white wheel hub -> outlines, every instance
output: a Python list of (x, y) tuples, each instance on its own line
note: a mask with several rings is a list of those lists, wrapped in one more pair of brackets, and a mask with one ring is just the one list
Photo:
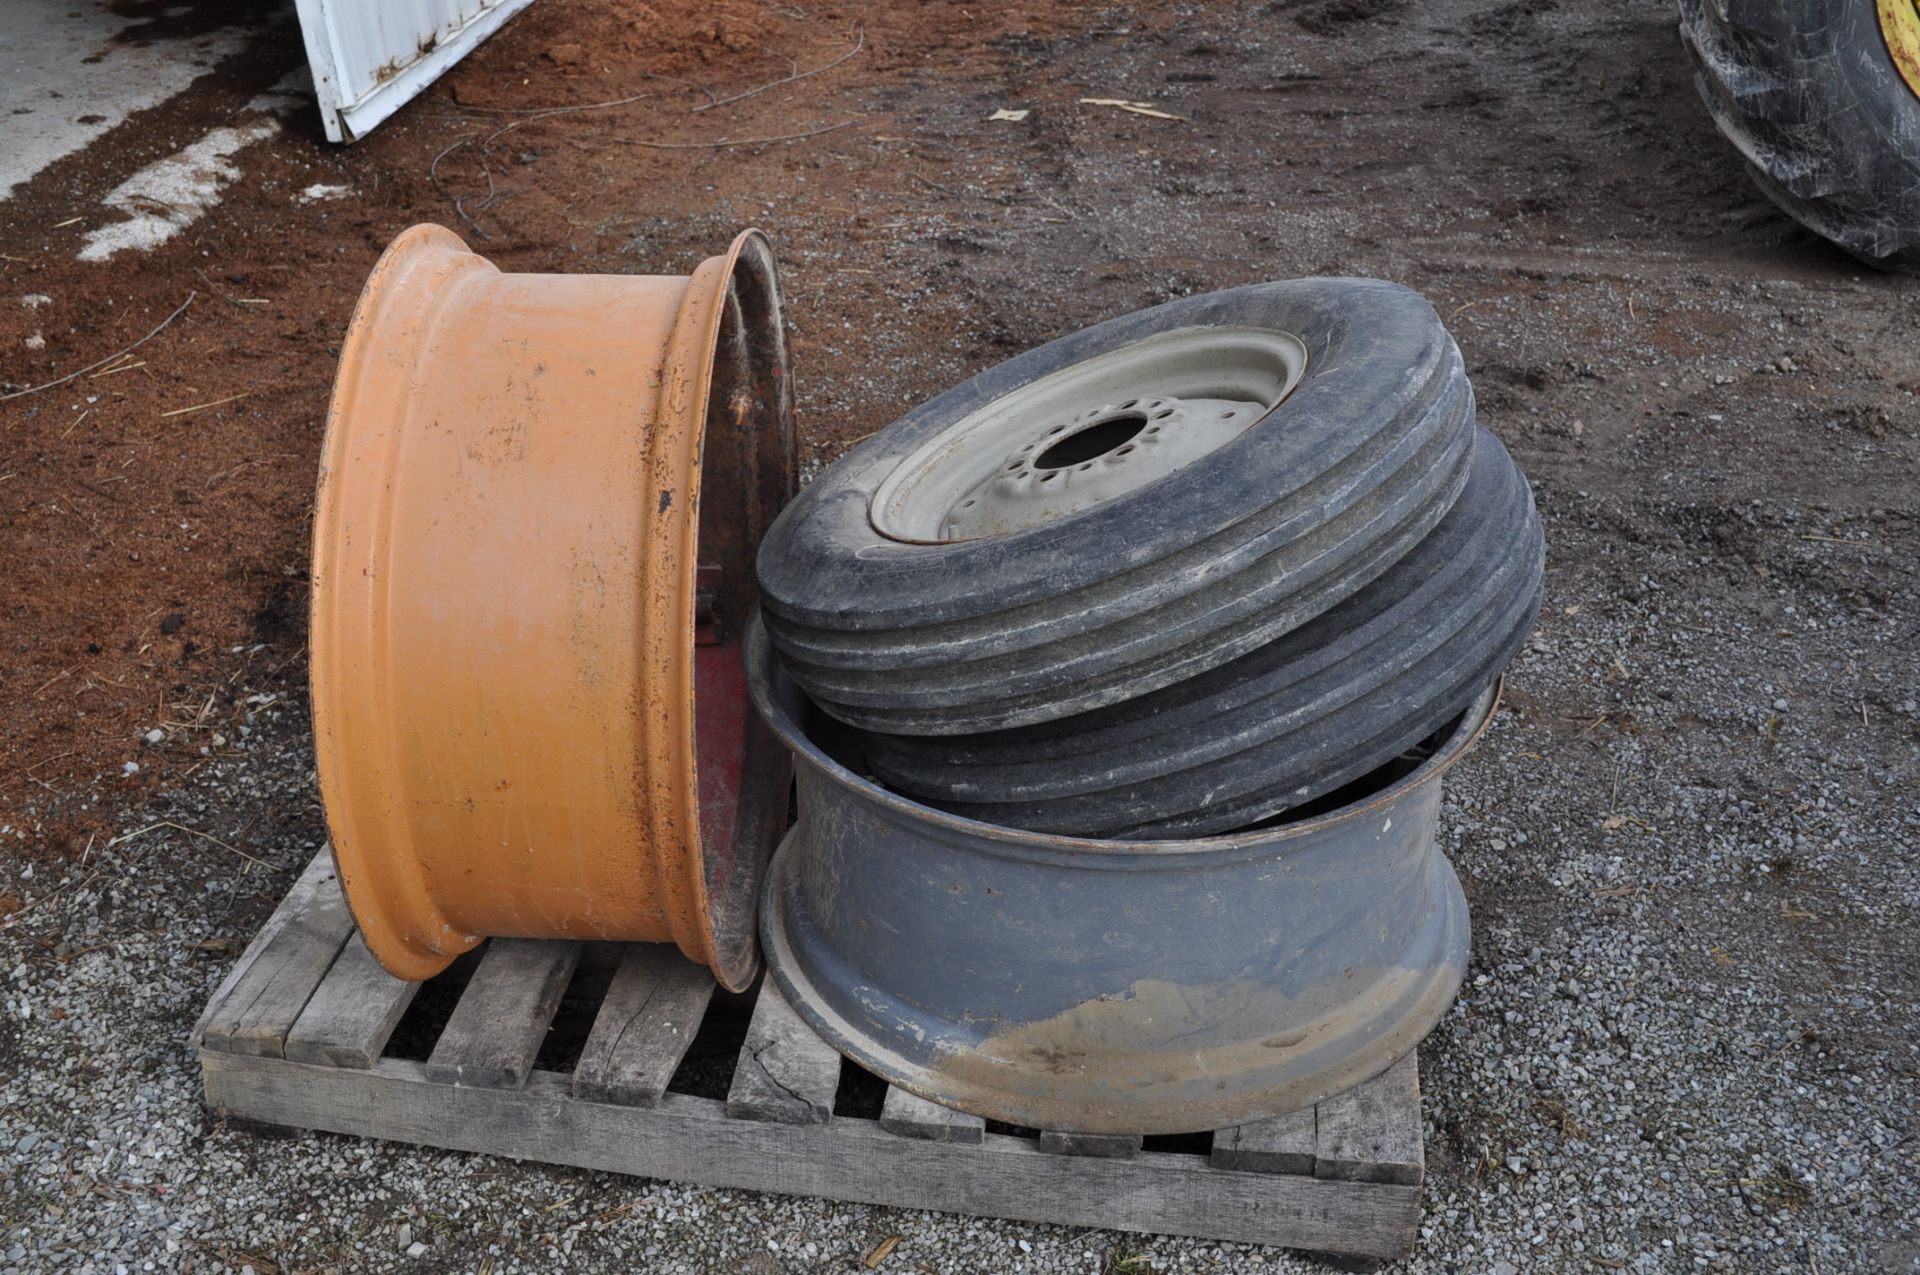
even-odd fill
[(1061, 369), (972, 412), (911, 453), (875, 491), (868, 514), (876, 530), (892, 539), (924, 543), (975, 539), (1017, 531), (1099, 504), (1177, 471), (1226, 445), (1264, 418), (1298, 383), (1307, 363), (1305, 346), (1289, 333), (1249, 328), (1189, 328), (1162, 334)]

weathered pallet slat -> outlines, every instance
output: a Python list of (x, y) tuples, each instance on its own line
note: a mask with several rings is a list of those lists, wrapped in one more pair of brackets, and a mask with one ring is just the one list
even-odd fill
[(823, 1124), (830, 1120), (840, 1077), (841, 1056), (806, 1025), (775, 987), (765, 983), (757, 999), (726, 1102), (726, 1113), (734, 1118), (791, 1124)]
[(1406, 1254), (1418, 1222), (1418, 1188), (1330, 1181), (1307, 1176), (1223, 1172), (1199, 1156), (1155, 1153), (1119, 1160), (1047, 1154), (1027, 1139), (989, 1134), (980, 1146), (959, 1148), (896, 1136), (867, 1120), (845, 1118), (807, 1126), (730, 1117), (720, 1102), (670, 1093), (652, 1110), (573, 1101), (566, 1077), (537, 1072), (518, 1090), (478, 1090), (433, 1083), (418, 1064), (385, 1059), (368, 1073), (279, 1062), (268, 1068), (209, 1053), (204, 1058), (208, 1101), (244, 1117), (290, 1125), (686, 1182), (1059, 1224), (1166, 1233), (1384, 1257)]
[(1317, 1141), (1316, 1110), (1308, 1108), (1289, 1114), (1216, 1131), (1212, 1137), (1211, 1162), (1223, 1168), (1275, 1173), (1312, 1174), (1314, 1170)]
[(323, 850), (310, 861), (266, 922), (219, 984), (189, 1034), (189, 1043), (198, 1050), (203, 1044), (207, 1028), (213, 1019), (225, 1006), (234, 988), (293, 919), (304, 914), (317, 891), (323, 888), (339, 889), (331, 855)]
[(1082, 1133), (1050, 1130), (1039, 1133), (1038, 1144), (1040, 1150), (1054, 1154), (1117, 1159), (1133, 1157), (1139, 1153), (1143, 1144), (1142, 1135)]
[(1320, 1103), (1317, 1109), (1317, 1142), (1313, 1172), (1322, 1179), (1419, 1185), (1424, 1179), (1424, 1154), (1417, 1061), (1411, 1054), (1368, 1083)]
[(488, 1087), (516, 1087), (525, 1082), (580, 956), (581, 943), (555, 940), (492, 939), (426, 1063), (428, 1077), (441, 1083)]
[[(247, 1120), (698, 1183), (1066, 1225), (1176, 1234), (1307, 1249), (1361, 1264), (1409, 1255), (1419, 1226), (1422, 1167), (1417, 1063), (1410, 1058), (1357, 1090), (1293, 1115), (1215, 1132), (1210, 1155), (1142, 1149), (1139, 1137), (1043, 1132), (1037, 1139), (986, 1132), (985, 1122), (888, 1086), (878, 1119), (832, 1113), (844, 1064), (771, 987), (760, 989), (726, 1100), (690, 1096), (667, 1087), (705, 1017), (715, 1013), (710, 977), (667, 948), (649, 944), (598, 954), (619, 959), (572, 1075), (532, 1066), (582, 953), (578, 943), (492, 942), (464, 985), (443, 983), (458, 999), (426, 1062), (379, 1056), (415, 989), (383, 974), (358, 938), (329, 940), (345, 910), (324, 854), (301, 879), (208, 1006), (200, 1055), (208, 1103)], [(608, 966), (597, 964), (579, 980), (582, 996), (595, 995)], [(279, 1018), (281, 1049), (264, 1052)]]
[(203, 1048), (262, 1057), (282, 1057), (285, 1038), (355, 928), (334, 872), (330, 853), (324, 852), (310, 863), (214, 1000), (198, 1032)]
[(358, 934), (352, 935), (285, 1038), (284, 1056), (291, 1061), (364, 1069), (372, 1066), (385, 1048), (395, 1028), (411, 1002), (419, 984), (397, 978), (383, 970)]
[(712, 975), (666, 944), (631, 945), (624, 954), (573, 1073), (572, 1092), (583, 1100), (647, 1107), (656, 1106), (691, 1042), (713, 994)]
[(984, 1139), (985, 1122), (982, 1118), (945, 1107), (893, 1086), (888, 1086), (878, 1123), (884, 1129), (897, 1135), (930, 1141), (977, 1145)]

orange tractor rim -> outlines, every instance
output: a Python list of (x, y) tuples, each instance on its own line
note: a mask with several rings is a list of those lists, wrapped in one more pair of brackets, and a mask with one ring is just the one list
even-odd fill
[(425, 979), (490, 935), (673, 942), (730, 988), (745, 987), (759, 967), (752, 916), (758, 880), (785, 816), (785, 754), (748, 707), (739, 644), (753, 602), (752, 549), (793, 486), (791, 399), (773, 259), (764, 237), (750, 230), (688, 277), (504, 274), (444, 228), (420, 225), (400, 235), (374, 267), (349, 329), (331, 404), (317, 495), (312, 583), (312, 684), (318, 773), (341, 882), (370, 950), (396, 976)]

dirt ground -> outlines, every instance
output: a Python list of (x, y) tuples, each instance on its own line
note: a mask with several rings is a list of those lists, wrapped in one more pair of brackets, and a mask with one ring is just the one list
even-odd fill
[[(1597, 501), (1691, 503), (1721, 556), (1741, 546), (1740, 498), (1772, 493), (1790, 465), (1799, 495), (1846, 512), (1910, 508), (1909, 454), (1895, 446), (1862, 487), (1859, 447), (1911, 437), (1917, 368), (1911, 289), (1861, 272), (1772, 212), (1698, 111), (1661, 8), (1531, 1), (1418, 10), (1385, 0), (1223, 6), (899, 5), (642, 5), (544, 0), (362, 144), (329, 148), (304, 110), (281, 136), (246, 152), (244, 178), (211, 213), (153, 252), (75, 261), (105, 192), (132, 170), (234, 117), (303, 60), (285, 16), (264, 22), (248, 53), (33, 180), (5, 206), (0, 261), (7, 296), (47, 295), (45, 306), (0, 305), (0, 381), (16, 389), (53, 379), (133, 343), (193, 295), (190, 308), (121, 367), (0, 404), (7, 434), (0, 502), (9, 567), (0, 588), (9, 657), (0, 673), (0, 810), (32, 802), (52, 847), (82, 848), (93, 825), (60, 798), (137, 762), (115, 789), (151, 792), (201, 760), (198, 747), (235, 709), (224, 688), (260, 660), (299, 680), (312, 472), (340, 333), (373, 257), (406, 224), (443, 221), (506, 269), (681, 273), (747, 223), (767, 228), (783, 251), (810, 466), (925, 394), (1051, 335), (1171, 296), (1260, 278), (1341, 272), (1390, 276), (1429, 292), (1464, 345), (1488, 417), (1546, 492), (1571, 481)], [(707, 111), (708, 101), (847, 54), (832, 71)], [(1083, 96), (1153, 100), (1177, 121), (1079, 104)], [(1596, 350), (1637, 352), (1623, 376), (1591, 375)], [(1839, 551), (1820, 563), (1867, 584), (1871, 564)], [(530, 117), (528, 109), (635, 97), (620, 107)], [(226, 20), (222, 5), (198, 5), (167, 22)], [(1660, 383), (1654, 360), (1712, 370)], [(819, 130), (819, 135), (749, 146), (717, 143)], [(133, 751), (158, 726), (177, 747)], [(314, 184), (346, 187), (346, 198), (304, 198)], [(1796, 349), (1795, 373), (1756, 371)], [(1031, 111), (1021, 122), (990, 121), (1001, 106)]]
[[(338, 344), (361, 283), (383, 245), (413, 222), (441, 221), (507, 270), (683, 273), (748, 224), (770, 232), (784, 268), (807, 473), (918, 400), (1024, 348), (1105, 317), (1196, 291), (1271, 278), (1344, 273), (1392, 278), (1426, 292), (1461, 343), (1482, 412), (1532, 479), (1549, 534), (1548, 606), (1498, 727), (1457, 788), (1449, 834), (1476, 913), (1476, 970), (1515, 977), (1540, 950), (1581, 952), (1581, 934), (1678, 929), (1665, 969), (1700, 998), (1687, 1018), (1771, 1033), (1728, 1065), (1766, 1086), (1826, 1083), (1774, 1073), (1803, 1051), (1816, 1075), (1871, 1087), (1902, 1182), (1913, 1177), (1920, 755), (1920, 530), (1920, 282), (1877, 276), (1795, 227), (1758, 194), (1696, 100), (1669, 3), (1648, 0), (1306, 0), (1223, 4), (715, 3), (542, 0), (362, 143), (330, 147), (307, 109), (236, 159), (244, 174), (206, 215), (153, 251), (77, 261), (107, 193), (136, 169), (239, 117), (304, 59), (287, 15), (262, 16), (245, 53), (0, 201), (0, 396), (108, 358), (173, 317), (129, 359), (56, 388), (0, 400), (0, 812), (0, 919), (37, 903), (21, 864), (60, 874), (131, 827), (181, 823), (273, 862), (192, 940), (242, 943), (321, 826), (302, 757), (289, 783), (233, 787), (244, 725), (301, 749), (311, 485)], [(1913, 1200), (1829, 1217), (1818, 1193), (1759, 1210), (1795, 1237), (1748, 1261), (1643, 1202), (1612, 1250), (1553, 1247), (1567, 1267), (1866, 1270), (1920, 1264)], [(1512, 1111), (1465, 1103), (1429, 1131), (1440, 1230), (1481, 1191), (1513, 1192)], [(1452, 1026), (1434, 1075), (1467, 1091), (1492, 1053), (1526, 1050), (1520, 1003), (1484, 1019), (1493, 992)], [(180, 852), (196, 888), (236, 865), (191, 837)], [(223, 5), (157, 8), (155, 22), (230, 21)], [(1563, 971), (1538, 994), (1586, 1003)], [(1167, 119), (1081, 101), (1149, 101)], [(732, 94), (833, 64), (737, 101)]]

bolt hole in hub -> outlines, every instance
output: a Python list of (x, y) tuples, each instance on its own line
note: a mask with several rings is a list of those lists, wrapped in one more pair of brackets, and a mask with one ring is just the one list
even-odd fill
[(1087, 360), (1031, 382), (960, 419), (909, 454), (875, 490), (869, 508), (870, 522), (882, 536), (908, 543), (940, 543), (977, 539), (1023, 530), (1116, 498), (1167, 476), (1232, 443), (1270, 414), (1300, 382), (1307, 360), (1305, 345), (1289, 332), (1252, 328), (1186, 328), (1160, 334)]

